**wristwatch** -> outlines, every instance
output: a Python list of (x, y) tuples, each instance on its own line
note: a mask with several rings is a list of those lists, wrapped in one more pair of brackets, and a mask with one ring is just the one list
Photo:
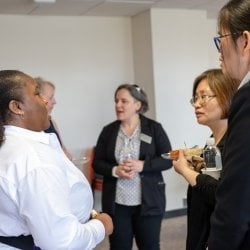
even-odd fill
[(99, 213), (98, 211), (97, 213), (97, 211), (93, 209), (91, 212), (91, 219), (95, 219), (96, 217)]

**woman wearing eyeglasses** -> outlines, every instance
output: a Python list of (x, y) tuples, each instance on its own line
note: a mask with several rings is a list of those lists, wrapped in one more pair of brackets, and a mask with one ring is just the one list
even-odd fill
[(103, 211), (111, 215), (114, 223), (114, 231), (110, 238), (110, 250), (131, 250), (134, 236), (138, 249), (143, 250), (160, 250), (160, 235), (161, 223), (165, 210), (166, 203), (165, 196), (165, 183), (161, 172), (168, 169), (172, 166), (171, 161), (165, 160), (160, 156), (165, 152), (169, 152), (171, 148), (169, 140), (161, 124), (142, 115), (148, 110), (148, 103), (146, 94), (138, 85), (124, 84), (119, 86), (115, 92), (115, 108), (117, 120), (104, 127), (98, 139), (94, 160), (94, 168), (97, 173), (104, 176), (104, 183), (102, 197), (102, 205)]
[(231, 0), (220, 11), (218, 19), (218, 32), (220, 36), (215, 39), (219, 50), (222, 72), (240, 81), (239, 88), (233, 99), (229, 114), (227, 138), (223, 152), (223, 165), (222, 176), (216, 192), (216, 206), (213, 214), (211, 218), (211, 228), (209, 240), (209, 250), (244, 250), (250, 250), (250, 156), (249, 152), (250, 146), (250, 0)]
[[(225, 142), (227, 127), (227, 120), (229, 107), (233, 96), (237, 88), (237, 83), (230, 78), (223, 75), (222, 71), (219, 69), (212, 69), (204, 72), (195, 79), (193, 86), (193, 96), (190, 102), (194, 108), (196, 118), (198, 123), (209, 127), (215, 140), (218, 148), (222, 151)], [(175, 170), (185, 178), (189, 184), (187, 196), (188, 209), (187, 214), (188, 219), (187, 226), (187, 233), (186, 250), (205, 250), (207, 246), (210, 226), (210, 217), (215, 205), (215, 191), (217, 186), (218, 180), (210, 176), (191, 169), (185, 157), (180, 153), (178, 160), (173, 162)]]

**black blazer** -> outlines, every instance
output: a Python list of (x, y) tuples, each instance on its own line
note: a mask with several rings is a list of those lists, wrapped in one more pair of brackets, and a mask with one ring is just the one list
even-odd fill
[(211, 219), (211, 228), (209, 242), (209, 250), (229, 250), (250, 249), (250, 81), (238, 90), (233, 99), (230, 110), (228, 122), (228, 128), (227, 137), (223, 152), (223, 168), (220, 182), (219, 182), (216, 194), (216, 207)]
[[(171, 168), (172, 162), (161, 157), (161, 154), (171, 151), (171, 146), (168, 138), (160, 123), (157, 122), (143, 116), (140, 116), (141, 124), (141, 134), (144, 134), (148, 136), (152, 139), (151, 144), (142, 140), (141, 139), (139, 160), (145, 160), (143, 171), (140, 173), (142, 189), (142, 198), (141, 215), (159, 215), (164, 213), (166, 204), (165, 191), (165, 183), (161, 171)], [(120, 121), (116, 121), (104, 127), (98, 139), (97, 144), (95, 149), (94, 162), (93, 166), (96, 173), (103, 175), (104, 179), (103, 183), (102, 204), (103, 213), (104, 211), (112, 215), (114, 213), (115, 205), (115, 195), (117, 178), (112, 176), (112, 168), (118, 165), (115, 158), (115, 145), (120, 125)]]
[[(204, 250), (207, 248), (207, 244), (209, 236), (210, 226), (210, 218), (215, 206), (215, 194), (219, 180), (217, 180), (210, 176), (205, 174), (199, 174), (196, 179), (197, 184), (194, 186), (189, 185), (187, 195), (187, 205), (188, 203), (187, 212), (187, 231), (186, 250)], [(226, 138), (226, 133), (217, 145), (221, 153), (223, 150)]]

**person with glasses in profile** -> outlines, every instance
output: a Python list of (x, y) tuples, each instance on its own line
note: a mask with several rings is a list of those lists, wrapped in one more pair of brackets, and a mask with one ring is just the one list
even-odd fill
[(240, 82), (238, 89), (233, 99), (229, 113), (228, 124), (228, 130), (223, 153), (223, 168), (221, 178), (216, 191), (216, 206), (211, 218), (211, 227), (208, 250), (250, 250), (250, 156), (249, 152), (250, 146), (250, 0), (232, 0), (223, 6), (218, 15), (218, 32), (219, 36), (214, 39), (220, 55), (221, 66), (223, 73), (232, 77)]
[[(237, 82), (228, 77), (225, 76), (220, 69), (210, 69), (199, 75), (195, 80), (193, 86), (193, 96), (190, 101), (194, 109), (196, 117), (198, 123), (209, 127), (215, 140), (215, 142), (220, 151), (222, 151), (224, 146), (226, 136), (228, 112), (232, 98), (237, 89)], [(186, 250), (204, 250), (207, 248), (210, 226), (210, 217), (214, 209), (215, 203), (215, 191), (219, 180), (216, 179), (211, 176), (201, 173), (200, 169), (197, 171), (190, 167), (188, 160), (180, 153), (178, 160), (173, 162), (175, 170), (185, 178), (189, 184), (187, 194), (187, 229)]]
[(112, 216), (114, 227), (114, 231), (110, 238), (110, 250), (131, 250), (133, 245), (134, 236), (138, 249), (143, 250), (160, 250), (160, 236), (161, 224), (165, 210), (166, 203), (165, 190), (165, 183), (161, 172), (171, 168), (171, 162), (162, 158), (161, 154), (171, 151), (171, 146), (168, 138), (161, 124), (143, 115), (148, 109), (148, 102), (146, 94), (138, 85), (130, 84), (122, 84), (116, 89), (114, 97), (117, 120), (104, 127), (98, 139), (95, 150), (94, 163), (94, 169), (97, 174), (103, 175), (104, 179), (102, 198), (102, 210)]

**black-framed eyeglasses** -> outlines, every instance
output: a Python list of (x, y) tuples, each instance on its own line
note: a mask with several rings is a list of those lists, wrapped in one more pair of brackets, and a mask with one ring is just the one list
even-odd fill
[(215, 45), (218, 51), (220, 52), (221, 50), (221, 38), (229, 36), (230, 36), (234, 35), (230, 33), (228, 34), (217, 36), (213, 38), (214, 40)]
[(221, 38), (227, 37), (228, 36), (239, 35), (243, 32), (236, 32), (234, 33), (230, 33), (214, 37), (213, 39), (216, 47), (219, 53), (221, 50)]
[(204, 105), (206, 105), (209, 101), (210, 100), (215, 97), (217, 96), (215, 95), (203, 95), (199, 96), (195, 96), (190, 99), (190, 102), (193, 107), (197, 102), (198, 100), (199, 102), (199, 104), (203, 106)]

